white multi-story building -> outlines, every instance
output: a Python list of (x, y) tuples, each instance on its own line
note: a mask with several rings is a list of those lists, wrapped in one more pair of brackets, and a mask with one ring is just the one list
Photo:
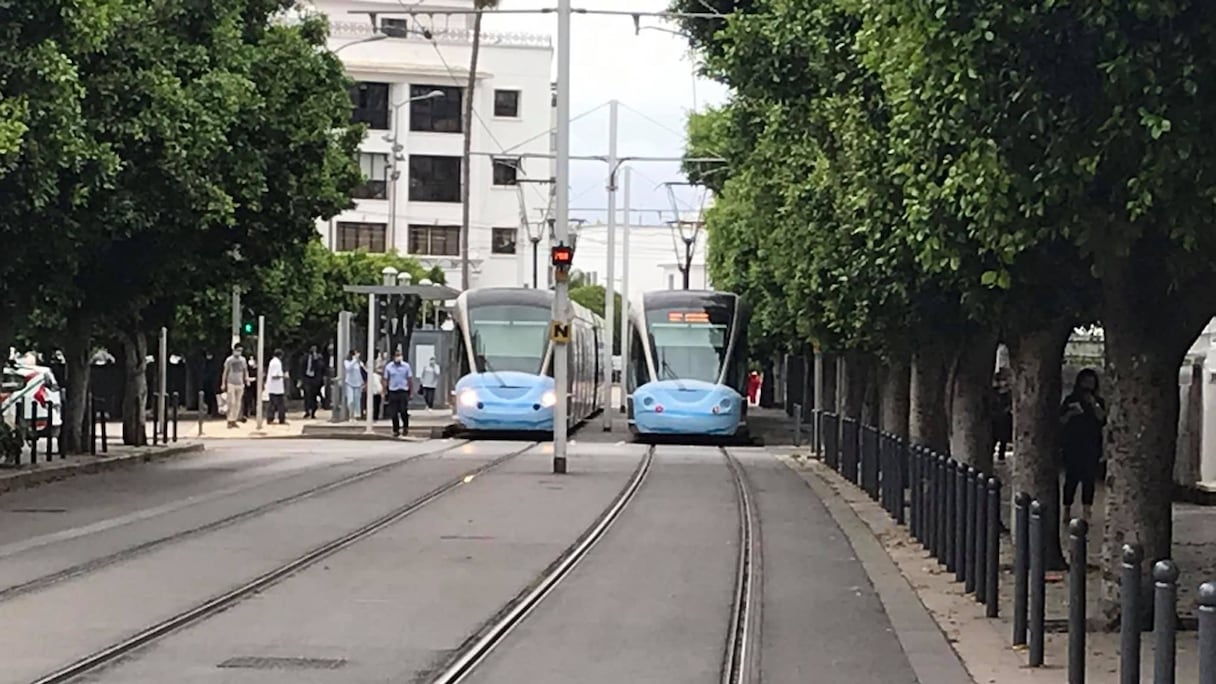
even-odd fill
[(530, 281), (531, 257), (520, 221), (522, 192), (530, 216), (542, 215), (549, 200), (550, 184), (516, 183), (521, 179), (550, 179), (553, 112), (551, 81), (552, 42), (549, 36), (482, 32), (473, 116), (469, 243), (470, 283), (461, 283), (461, 211), (462, 117), (472, 44), (472, 15), (401, 15), (404, 7), (418, 12), (471, 9), (474, 0), (428, 0), (404, 3), (393, 0), (313, 0), (313, 7), (330, 18), (330, 47), (342, 59), (352, 80), (353, 119), (367, 124), (370, 130), (360, 149), (359, 162), (367, 181), (355, 195), (355, 207), (320, 225), (326, 244), (336, 251), (397, 251), (444, 270), (448, 284), (456, 288), (498, 285), (521, 285)]

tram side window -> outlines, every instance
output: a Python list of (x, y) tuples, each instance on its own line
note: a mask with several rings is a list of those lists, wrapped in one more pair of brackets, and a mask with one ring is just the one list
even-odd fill
[(461, 378), (470, 373), (467, 350), (461, 329), (456, 329), (455, 342), (452, 348), (454, 356), (452, 367), (459, 369), (456, 378)]
[(630, 367), (628, 370), (628, 388), (631, 393), (636, 388), (649, 382), (648, 372), (644, 356), (645, 352), (640, 335), (637, 330), (633, 332), (630, 357)]

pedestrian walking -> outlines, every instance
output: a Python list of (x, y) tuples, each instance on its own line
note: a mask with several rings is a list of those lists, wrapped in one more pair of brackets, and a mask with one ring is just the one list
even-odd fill
[(434, 408), (434, 401), (436, 390), (441, 373), (441, 369), (434, 357), (432, 357), (422, 372), (420, 377), (421, 391), (428, 410)]
[(277, 417), (280, 424), (286, 425), (286, 384), (287, 376), (284, 370), (282, 361), (283, 349), (276, 349), (266, 371), (266, 386), (269, 399), (269, 412), (268, 423), (274, 423)]
[(251, 417), (256, 417), (257, 402), (261, 400), (257, 393), (258, 362), (255, 354), (250, 354), (247, 358), (247, 370), (248, 378), (247, 391), (243, 394), (242, 411), (240, 422), (244, 423)]
[(364, 376), (366, 370), (357, 350), (352, 350), (345, 362), (344, 383), (345, 399), (348, 415), (348, 419), (353, 420), (362, 416), (361, 407), (365, 380)]
[(305, 407), (304, 418), (309, 419), (315, 419), (318, 408), (318, 398), (322, 391), (324, 379), (327, 375), (327, 365), (324, 358), (314, 344), (310, 349), (302, 364), (301, 375), (302, 381), (301, 383)]
[(204, 406), (199, 407), (200, 412), (205, 410), (208, 417), (219, 417), (217, 393), (221, 391), (224, 383), (221, 365), (210, 351), (206, 350), (202, 366), (202, 383), (204, 398)]
[(756, 405), (758, 402), (758, 398), (761, 385), (761, 379), (759, 373), (753, 370), (749, 374), (747, 382), (747, 387), (748, 401), (750, 405)]
[(1063, 428), (1061, 443), (1065, 472), (1063, 503), (1067, 521), (1073, 517), (1073, 508), (1077, 487), (1081, 489), (1083, 519), (1090, 521), (1095, 492), (1095, 484), (1103, 454), (1103, 430), (1106, 423), (1107, 411), (1106, 405), (1100, 394), (1098, 375), (1093, 369), (1086, 368), (1080, 371), (1076, 379), (1073, 390), (1063, 402), (1060, 418)]
[(238, 344), (233, 347), (232, 353), (225, 361), (223, 365), (223, 373), (227, 398), (227, 422), (229, 428), (235, 428), (238, 420), (242, 418), (243, 398), (249, 382), (248, 364), (243, 357), (243, 348)]
[(412, 379), (412, 373), (409, 363), (404, 361), (402, 351), (399, 349), (394, 352), (394, 358), (392, 362), (386, 365), (383, 371), (383, 384), (387, 394), (387, 408), (391, 418), (394, 437), (400, 437), (402, 430), (408, 432), (409, 422), (408, 404)]

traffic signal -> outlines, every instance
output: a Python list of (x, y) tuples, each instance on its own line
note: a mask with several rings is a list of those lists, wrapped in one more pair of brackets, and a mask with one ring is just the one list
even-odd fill
[(242, 329), (244, 334), (249, 335), (254, 334), (255, 328), (255, 324), (251, 321), (247, 321), (243, 324)]

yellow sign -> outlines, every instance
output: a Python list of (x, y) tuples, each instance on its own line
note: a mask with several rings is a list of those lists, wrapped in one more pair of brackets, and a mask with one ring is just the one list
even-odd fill
[(551, 321), (550, 332), (550, 340), (558, 344), (567, 344), (570, 340), (571, 333), (570, 330), (571, 326), (568, 322), (556, 321)]

